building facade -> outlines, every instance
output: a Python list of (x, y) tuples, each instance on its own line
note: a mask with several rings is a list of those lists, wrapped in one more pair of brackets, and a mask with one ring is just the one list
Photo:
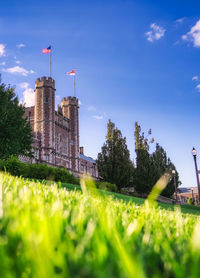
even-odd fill
[[(178, 201), (181, 203), (187, 203), (189, 199), (192, 199), (196, 205), (197, 204), (199, 203), (198, 198), (198, 187), (181, 187), (179, 188), (178, 189)], [(175, 198), (175, 193), (174, 196)]]
[(63, 98), (56, 112), (55, 110), (55, 81), (51, 78), (42, 77), (37, 79), (35, 83), (35, 106), (25, 108), (25, 116), (31, 124), (34, 139), (33, 148), (34, 157), (31, 162), (34, 163), (45, 163), (54, 166), (64, 167), (77, 176), (78, 176), (82, 173), (88, 173), (95, 178), (98, 178), (98, 173), (96, 163), (92, 158), (88, 157), (83, 154), (83, 147), (79, 148), (79, 107), (78, 98), (69, 96), (67, 98)]

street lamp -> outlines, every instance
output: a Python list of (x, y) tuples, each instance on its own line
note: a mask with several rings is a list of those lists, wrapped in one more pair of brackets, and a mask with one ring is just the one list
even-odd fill
[(174, 177), (174, 184), (175, 190), (176, 202), (176, 204), (178, 200), (177, 191), (176, 178), (176, 171), (174, 170), (172, 170), (172, 173)]
[(192, 197), (193, 205), (195, 203), (194, 196), (193, 188), (192, 190), (191, 188), (192, 193)]
[(200, 189), (199, 174), (197, 164), (197, 152), (195, 148), (193, 146), (192, 153), (192, 154), (194, 158), (195, 168), (197, 181), (198, 191), (198, 202), (200, 205)]

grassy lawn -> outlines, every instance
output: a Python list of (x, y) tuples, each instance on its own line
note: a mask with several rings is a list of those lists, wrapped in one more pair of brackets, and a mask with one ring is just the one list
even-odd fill
[(68, 185), (64, 188), (50, 184), (37, 183), (0, 173), (0, 186), (3, 190), (3, 216), (0, 220), (0, 277), (10, 278), (21, 277), (25, 278), (68, 277), (111, 277), (133, 278), (131, 277), (145, 278), (149, 277), (162, 278), (200, 277), (200, 225), (199, 210), (189, 206), (183, 207), (161, 204), (157, 205), (153, 202), (146, 202), (142, 199), (118, 194), (106, 193), (102, 191), (92, 190), (86, 185), (81, 193), (78, 186), (74, 191), (72, 185)]
[[(178, 209), (180, 209), (182, 213), (186, 213), (191, 214), (200, 215), (200, 207), (195, 206), (191, 205), (177, 205), (169, 204), (158, 202), (158, 206), (161, 208), (168, 210), (175, 211)], [(114, 199), (122, 200), (128, 202), (133, 202), (138, 205), (140, 205), (144, 204), (145, 200), (145, 199), (140, 198), (126, 195), (123, 194), (110, 192), (99, 190), (100, 194), (104, 194), (113, 196)], [(81, 190), (81, 187), (78, 185), (68, 184), (66, 183), (62, 183), (62, 187), (64, 187), (68, 190)], [(49, 184), (52, 184), (52, 182), (49, 182)]]

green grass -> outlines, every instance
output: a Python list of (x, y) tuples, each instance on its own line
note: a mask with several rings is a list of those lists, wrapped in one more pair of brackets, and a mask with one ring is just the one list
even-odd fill
[[(191, 205), (176, 205), (164, 203), (159, 202), (158, 205), (161, 208), (168, 210), (175, 211), (177, 208), (181, 210), (182, 213), (200, 215), (200, 207), (195, 206)], [(99, 193), (113, 196), (114, 199), (122, 200), (128, 202), (133, 202), (138, 205), (143, 205), (146, 199), (130, 196), (118, 193), (109, 192), (107, 191), (99, 190)], [(62, 182), (62, 187), (66, 188), (68, 190), (81, 190), (81, 187), (78, 185), (63, 183)], [(54, 183), (52, 182), (48, 181), (50, 182), (45, 182), (45, 184), (50, 184)]]
[(176, 277), (200, 277), (200, 219), (198, 215), (199, 211), (191, 207), (184, 208), (183, 214), (180, 207), (160, 204), (149, 202), (142, 203), (142, 199), (99, 191), (91, 189), (91, 182), (87, 182), (86, 189), (83, 183), (83, 193), (79, 190), (66, 190), (70, 187), (59, 189), (57, 185), (46, 185), (32, 182), (0, 173), (0, 186), (3, 186), (3, 217), (0, 221), (0, 278), (21, 278), (74, 277), (124, 277), (136, 277), (140, 278), (147, 277), (161, 278)]

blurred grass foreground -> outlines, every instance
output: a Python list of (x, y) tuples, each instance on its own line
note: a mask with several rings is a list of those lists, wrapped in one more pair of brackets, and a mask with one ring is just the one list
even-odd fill
[[(122, 200), (118, 200), (111, 195), (101, 195), (93, 186), (92, 180), (82, 180), (82, 192), (74, 190), (69, 191), (65, 188), (58, 188), (57, 184), (48, 186), (41, 183), (36, 183), (6, 174), (0, 173), (0, 189), (3, 195), (2, 210), (0, 218), (0, 278), (28, 278), (26, 277), (39, 278), (70, 277), (109, 277), (136, 277), (140, 278), (147, 277), (200, 277), (200, 224), (198, 215), (182, 214), (178, 206), (173, 212), (159, 207), (152, 197), (140, 206), (132, 202), (126, 202)], [(157, 188), (154, 195), (159, 193)]]

